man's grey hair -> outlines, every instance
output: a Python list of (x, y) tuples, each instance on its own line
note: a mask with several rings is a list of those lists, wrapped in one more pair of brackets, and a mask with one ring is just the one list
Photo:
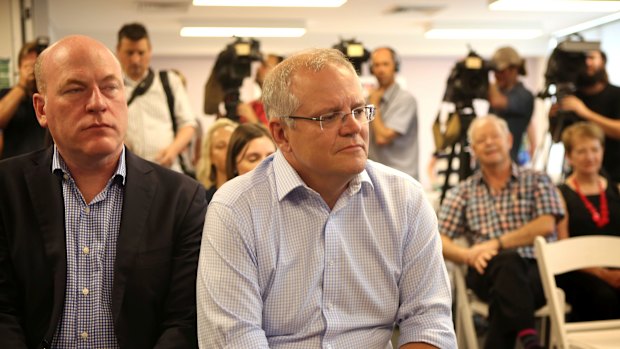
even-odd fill
[(474, 118), (467, 131), (467, 138), (469, 143), (472, 144), (473, 134), (476, 128), (483, 122), (487, 121), (491, 121), (499, 125), (503, 133), (507, 136), (511, 134), (507, 123), (505, 120), (493, 114), (487, 114), (489, 115)]
[[(274, 67), (272, 71), (268, 73), (263, 85), (262, 98), (268, 118), (284, 117), (292, 115), (299, 107), (301, 103), (297, 96), (292, 93), (291, 88), (292, 81), (295, 75), (300, 72), (319, 72), (330, 66), (343, 67), (350, 71), (352, 74), (357, 75), (353, 66), (343, 53), (335, 49), (309, 49), (292, 55)], [(294, 120), (285, 118), (286, 124), (292, 127)]]

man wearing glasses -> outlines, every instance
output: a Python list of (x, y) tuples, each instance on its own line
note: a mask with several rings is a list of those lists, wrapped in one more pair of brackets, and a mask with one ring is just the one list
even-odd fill
[(390, 339), (395, 323), (400, 329), (399, 347), (404, 348), (456, 348), (451, 316), (450, 291), (434, 212), (424, 197), (422, 187), (409, 176), (367, 159), (369, 123), (374, 118), (375, 106), (365, 105), (361, 85), (353, 67), (339, 51), (332, 49), (314, 49), (293, 55), (274, 68), (265, 81), (263, 98), (270, 121), (270, 130), (279, 150), (260, 164), (254, 171), (231, 180), (218, 190), (208, 210), (201, 250), (197, 284), (199, 343), (202, 348), (391, 348)]

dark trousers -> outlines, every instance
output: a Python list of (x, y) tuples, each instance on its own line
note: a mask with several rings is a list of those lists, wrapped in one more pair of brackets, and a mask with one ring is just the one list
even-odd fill
[(591, 274), (578, 271), (576, 271), (556, 276), (556, 282), (559, 287), (563, 289), (566, 295), (566, 300), (571, 306), (572, 310), (567, 316), (567, 321), (585, 321), (615, 319), (620, 318), (620, 289), (616, 289), (601, 279)]
[(467, 286), (482, 300), (489, 303), (489, 325), (485, 348), (490, 349), (514, 349), (516, 337), (519, 331), (529, 328), (535, 328), (534, 311), (546, 303), (537, 265), (536, 260), (522, 258), (515, 250), (507, 250), (501, 252), (490, 261), (483, 275), (477, 273), (475, 269), (469, 268), (466, 279)]

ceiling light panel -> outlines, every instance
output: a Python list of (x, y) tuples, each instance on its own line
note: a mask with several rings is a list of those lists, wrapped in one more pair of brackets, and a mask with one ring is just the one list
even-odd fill
[(522, 29), (488, 28), (470, 28), (433, 28), (426, 31), (424, 35), (426, 39), (515, 39), (520, 40), (533, 39), (542, 36), (542, 31), (538, 29)]
[(489, 0), (489, 9), (495, 11), (509, 11), (532, 12), (611, 12), (620, 11), (620, 1), (606, 0), (601, 1), (591, 0)]
[(307, 29), (303, 28), (283, 28), (251, 27), (183, 27), (180, 32), (181, 37), (300, 37), (304, 35)]
[(239, 7), (340, 7), (348, 0), (193, 0), (193, 6), (216, 6)]

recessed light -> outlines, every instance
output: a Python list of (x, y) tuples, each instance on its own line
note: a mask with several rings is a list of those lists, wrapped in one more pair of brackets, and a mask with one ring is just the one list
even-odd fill
[(348, 0), (193, 0), (193, 6), (218, 6), (241, 7), (340, 7)]
[(489, 9), (495, 11), (509, 11), (532, 12), (611, 12), (620, 11), (620, 1), (606, 0), (600, 1), (596, 0), (513, 0), (490, 0), (489, 5)]

